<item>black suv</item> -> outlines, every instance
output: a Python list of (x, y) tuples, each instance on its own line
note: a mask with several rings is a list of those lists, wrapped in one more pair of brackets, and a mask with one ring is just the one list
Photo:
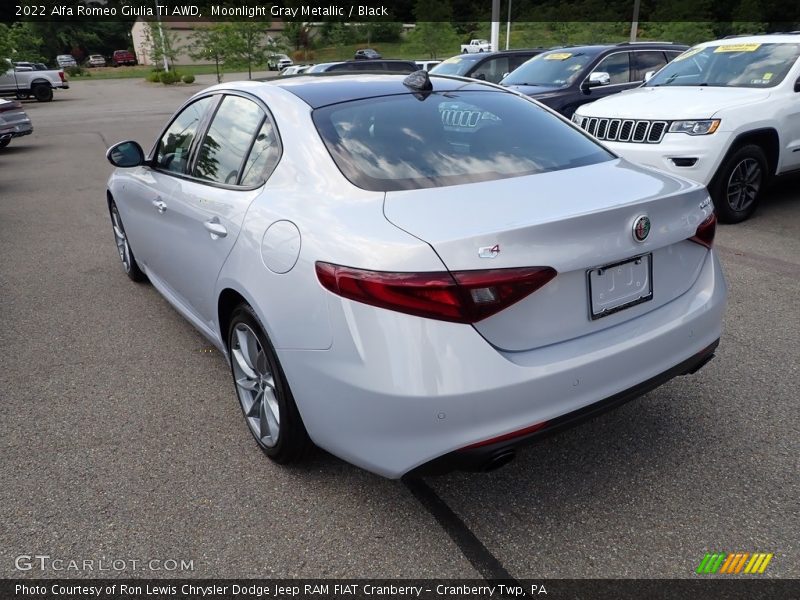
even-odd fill
[(431, 74), (464, 76), (494, 83), (499, 83), (507, 74), (511, 73), (521, 65), (533, 57), (545, 51), (544, 47), (533, 49), (523, 49), (483, 53), (463, 54), (452, 57), (435, 66), (430, 70)]
[(612, 45), (572, 46), (553, 49), (540, 53), (504, 78), (500, 83), (534, 98), (569, 118), (580, 105), (641, 85), (649, 72), (655, 72), (686, 50), (689, 46), (660, 42), (637, 42)]

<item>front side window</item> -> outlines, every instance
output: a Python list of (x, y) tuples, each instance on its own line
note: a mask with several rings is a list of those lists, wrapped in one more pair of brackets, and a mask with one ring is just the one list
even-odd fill
[(504, 56), (487, 60), (476, 69), (471, 76), (476, 79), (497, 83), (510, 71), (508, 58)]
[(339, 169), (352, 183), (364, 189), (379, 191), (425, 188), (499, 179), (583, 166), (613, 159), (612, 154), (544, 109), (529, 101), (509, 93), (485, 91), (431, 93), (421, 97), (417, 94), (406, 94), (341, 103), (317, 109), (313, 114), (314, 122)]
[(188, 106), (176, 117), (158, 142), (155, 155), (155, 163), (157, 168), (170, 172), (180, 174), (186, 174), (189, 166), (189, 157), (192, 145), (198, 130), (209, 108), (217, 98), (210, 96), (201, 99)]
[(635, 53), (636, 61), (636, 70), (634, 79), (637, 81), (644, 81), (646, 73), (651, 71), (656, 72), (662, 68), (667, 62), (664, 53), (659, 51), (641, 51)]
[(630, 64), (629, 53), (625, 52), (618, 52), (610, 55), (601, 61), (594, 69), (593, 73), (603, 72), (609, 75), (611, 85), (629, 83), (631, 82)]
[(647, 87), (668, 86), (699, 86), (765, 88), (777, 86), (784, 79), (800, 55), (800, 43), (738, 43), (731, 40), (718, 45), (694, 47), (677, 57), (646, 84)]
[(224, 97), (213, 118), (199, 148), (193, 174), (197, 178), (221, 184), (236, 185), (239, 180), (244, 159), (248, 154), (265, 115), (259, 106), (250, 100), (237, 96), (229, 95)]

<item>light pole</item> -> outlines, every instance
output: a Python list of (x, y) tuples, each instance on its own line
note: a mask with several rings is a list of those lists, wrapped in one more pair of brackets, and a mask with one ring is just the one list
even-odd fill
[(500, 0), (492, 0), (491, 27), (491, 39), (490, 39), (492, 50), (495, 51), (499, 50), (499, 38)]
[(511, 23), (511, 14), (512, 0), (508, 0), (508, 17), (507, 21), (506, 44), (506, 50), (509, 50), (510, 31)]
[(637, 37), (638, 23), (640, 3), (640, 0), (634, 0), (633, 18), (632, 19), (630, 37), (630, 42), (633, 43), (635, 42)]

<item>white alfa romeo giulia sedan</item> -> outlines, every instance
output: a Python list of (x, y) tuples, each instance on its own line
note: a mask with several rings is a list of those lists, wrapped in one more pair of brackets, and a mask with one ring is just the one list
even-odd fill
[(132, 140), (111, 147), (107, 157), (118, 168), (109, 180), (107, 198), (116, 244), (124, 269), (135, 282), (146, 279), (227, 357), (245, 421), (262, 450), (279, 464), (298, 460), (312, 443), (352, 463), (391, 478), (452, 468), (487, 470), (508, 462), (519, 446), (647, 392), (675, 376), (693, 373), (712, 357), (721, 333), (727, 288), (714, 250), (715, 215), (704, 186), (622, 160), (555, 113), (509, 90), (477, 81), (415, 73), (411, 75), (302, 76), (271, 81), (222, 84), (198, 93), (179, 109), (147, 154)]

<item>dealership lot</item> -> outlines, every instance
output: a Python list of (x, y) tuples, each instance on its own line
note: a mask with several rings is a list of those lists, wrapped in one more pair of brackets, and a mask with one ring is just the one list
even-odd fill
[[(424, 481), (455, 515), (433, 514), (404, 483), (378, 478), (319, 451), (305, 467), (280, 468), (262, 456), (244, 425), (225, 361), (151, 286), (131, 284), (118, 263), (105, 204), (105, 180), (112, 169), (103, 156), (108, 144), (132, 137), (148, 148), (166, 120), (186, 97), (212, 80), (206, 75), (190, 86), (168, 87), (133, 80), (79, 81), (49, 104), (25, 102), (36, 131), (0, 152), (0, 285), (2, 289), (0, 447), (0, 577), (14, 577), (16, 556), (39, 553), (65, 559), (191, 559), (194, 570), (177, 574), (204, 577), (474, 577), (507, 573), (515, 577), (689, 577), (707, 551), (776, 553), (765, 576), (799, 577), (800, 415), (796, 385), (800, 352), (800, 179), (781, 180), (750, 222), (718, 228), (717, 244), (731, 289), (726, 328), (716, 359), (696, 375), (680, 378), (617, 410), (523, 451), (514, 463), (489, 475), (456, 473)], [(30, 570), (27, 575), (86, 574)]]

